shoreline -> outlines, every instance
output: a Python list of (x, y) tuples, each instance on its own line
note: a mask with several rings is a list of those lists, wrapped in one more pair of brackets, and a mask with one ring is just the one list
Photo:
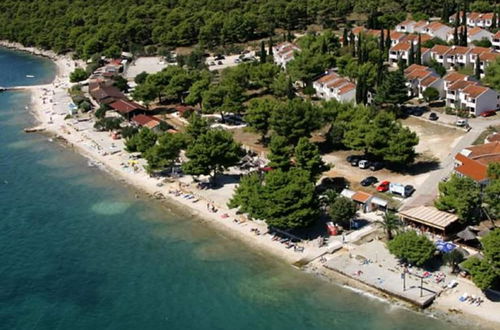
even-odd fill
[[(195, 220), (209, 225), (221, 234), (237, 239), (250, 248), (260, 254), (270, 255), (292, 265), (304, 259), (316, 259), (301, 269), (305, 272), (364, 295), (368, 294), (383, 300), (389, 304), (413, 310), (427, 316), (431, 316), (435, 313), (441, 314), (448, 320), (459, 323), (477, 321), (481, 326), (494, 328), (499, 325), (492, 320), (473, 313), (449, 313), (452, 306), (444, 301), (437, 301), (426, 311), (416, 310), (410, 307), (404, 302), (383, 292), (366, 286), (355, 279), (337, 274), (324, 268), (317, 259), (324, 251), (314, 248), (313, 242), (306, 243), (306, 253), (297, 253), (270, 239), (269, 235), (256, 236), (249, 229), (256, 228), (265, 233), (264, 225), (250, 221), (237, 224), (231, 220), (241, 217), (235, 214), (234, 210), (230, 210), (224, 205), (216, 205), (220, 212), (212, 213), (205, 208), (205, 203), (211, 202), (200, 197), (199, 203), (194, 203), (182, 197), (168, 194), (168, 190), (182, 189), (191, 192), (190, 188), (181, 187), (180, 181), (166, 184), (162, 187), (156, 186), (160, 181), (147, 175), (144, 171), (132, 172), (124, 170), (122, 166), (124, 157), (128, 157), (125, 151), (110, 155), (104, 155), (99, 149), (91, 147), (95, 141), (87, 136), (88, 131), (80, 130), (64, 119), (64, 111), (71, 100), (67, 92), (69, 85), (69, 74), (79, 64), (67, 55), (60, 56), (50, 51), (44, 51), (31, 47), (25, 47), (17, 43), (0, 41), (0, 47), (21, 51), (48, 58), (54, 61), (57, 69), (54, 79), (48, 89), (36, 88), (31, 90), (31, 104), (30, 111), (40, 126), (46, 129), (44, 133), (57, 138), (65, 146), (87, 158), (102, 164), (99, 168), (108, 172), (116, 179), (136, 190), (144, 192), (149, 198), (156, 199), (154, 196), (160, 193), (165, 197), (160, 199), (161, 205), (174, 210), (173, 212), (185, 214)], [(103, 132), (100, 136), (110, 139), (109, 134)], [(223, 219), (220, 215), (226, 212), (229, 216)]]

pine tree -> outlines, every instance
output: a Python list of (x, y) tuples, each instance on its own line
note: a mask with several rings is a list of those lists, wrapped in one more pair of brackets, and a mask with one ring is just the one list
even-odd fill
[(449, 21), (449, 5), (447, 0), (443, 2), (443, 6), (442, 10), (441, 21), (444, 23), (448, 23)]
[(346, 47), (349, 45), (348, 31), (347, 28), (344, 28), (343, 33), (343, 46)]
[(421, 44), (421, 36), (422, 35), (418, 34), (418, 41), (417, 45), (416, 56), (415, 60), (416, 64), (421, 65), (422, 65), (422, 61)]
[(475, 73), (474, 75), (476, 79), (480, 80), (481, 78), (481, 73), (480, 62), (480, 58), (479, 53), (476, 57), (475, 66)]
[(415, 60), (414, 47), (413, 42), (410, 42), (410, 47), (408, 57), (408, 65), (410, 65), (414, 64)]
[(361, 62), (362, 60), (362, 34), (359, 34), (356, 47), (357, 54), (358, 60), (358, 62)]
[(272, 38), (269, 38), (268, 47), (269, 48), (268, 51), (269, 56), (273, 56), (273, 42)]
[(454, 45), (458, 45), (459, 44), (458, 27), (458, 20), (456, 20), (454, 26), (453, 39), (453, 43)]
[(390, 31), (391, 30), (387, 29), (387, 33), (385, 41), (385, 45), (386, 51), (387, 53), (391, 47), (392, 43), (392, 41), (390, 35)]
[(384, 52), (385, 46), (385, 42), (384, 31), (382, 28), (380, 31), (379, 46), (379, 50), (382, 52)]
[(265, 63), (267, 58), (267, 53), (265, 47), (265, 42), (263, 41), (261, 41), (260, 57), (260, 61), (261, 63)]
[(355, 41), (355, 36), (353, 32), (351, 30), (350, 35), (350, 39), (349, 37), (350, 45), (353, 58), (354, 57), (356, 56)]
[(400, 56), (398, 59), (398, 68), (401, 73), (403, 73), (406, 68), (406, 64), (407, 62)]

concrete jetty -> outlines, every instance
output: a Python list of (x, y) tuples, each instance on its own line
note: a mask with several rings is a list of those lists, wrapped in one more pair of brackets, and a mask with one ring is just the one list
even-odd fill
[(51, 87), (51, 84), (44, 84), (40, 85), (36, 85), (20, 86), (12, 86), (4, 87), (0, 86), (0, 92), (9, 91), (18, 91), (29, 90), (38, 89), (47, 88)]

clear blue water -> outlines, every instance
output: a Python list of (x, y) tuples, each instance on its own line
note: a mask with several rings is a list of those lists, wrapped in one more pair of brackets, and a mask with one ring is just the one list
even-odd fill
[[(133, 190), (102, 172), (88, 167), (84, 158), (38, 134), (24, 134), (21, 129), (33, 123), (25, 107), (29, 102), (29, 94), (0, 92), (0, 329), (409, 329), (444, 330), (458, 327), (383, 303), (320, 280), (264, 255), (254, 253), (238, 242), (219, 234), (203, 225), (144, 198), (136, 199)], [(0, 86), (45, 82), (53, 76), (53, 67), (48, 61), (19, 53), (0, 51)], [(26, 74), (34, 74), (36, 79), (25, 78)]]

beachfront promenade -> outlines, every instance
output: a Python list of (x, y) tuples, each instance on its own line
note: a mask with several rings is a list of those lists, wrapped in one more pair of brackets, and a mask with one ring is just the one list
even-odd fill
[(354, 279), (376, 289), (406, 301), (423, 308), (429, 306), (443, 289), (435, 282), (433, 276), (423, 280), (423, 289), (421, 289), (421, 281), (420, 274), (406, 274), (404, 282), (402, 276), (403, 269), (399, 266), (395, 257), (391, 255), (384, 247), (384, 243), (376, 240), (365, 244), (351, 247), (348, 252), (338, 253), (332, 258), (327, 261), (324, 266), (329, 269)]

